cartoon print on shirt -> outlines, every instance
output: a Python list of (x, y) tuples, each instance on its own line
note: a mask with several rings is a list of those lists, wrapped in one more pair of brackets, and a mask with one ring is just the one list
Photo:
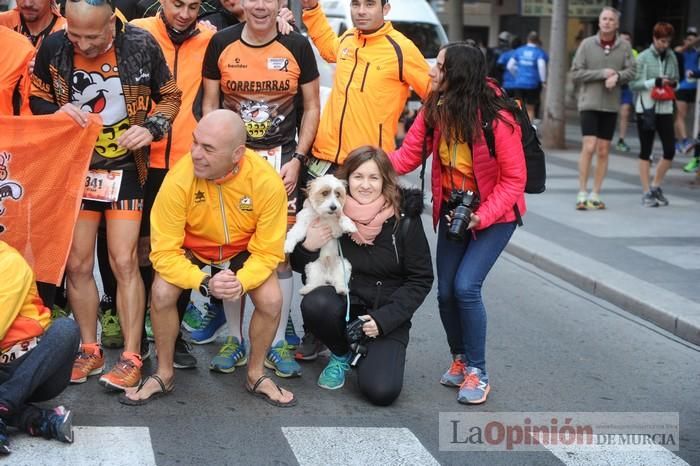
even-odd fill
[(249, 100), (241, 103), (240, 110), (240, 114), (245, 124), (246, 130), (251, 139), (260, 139), (268, 135), (275, 135), (279, 130), (280, 124), (284, 121), (285, 117), (277, 113), (278, 105), (270, 104), (263, 102)]
[[(102, 74), (95, 72), (89, 73), (83, 70), (74, 70), (71, 85), (72, 89), (73, 103), (83, 111), (101, 115), (103, 126), (94, 150), (102, 157), (112, 159), (124, 156), (128, 150), (117, 145), (116, 141), (129, 127), (127, 112), (120, 79), (118, 75), (105, 78)], [(111, 65), (106, 63), (101, 66), (101, 70), (106, 74), (111, 71)]]

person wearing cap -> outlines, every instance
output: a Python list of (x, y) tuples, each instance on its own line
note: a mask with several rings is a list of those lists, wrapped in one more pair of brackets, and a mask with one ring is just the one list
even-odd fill
[(488, 75), (496, 80), (503, 85), (504, 74), (505, 70), (505, 65), (501, 64), (501, 58), (503, 55), (511, 50), (511, 41), (513, 36), (507, 31), (501, 31), (498, 36), (498, 42), (496, 47), (488, 49), (487, 53), (488, 69)]
[(546, 85), (548, 56), (540, 46), (540, 40), (537, 32), (531, 31), (527, 37), (527, 43), (515, 51), (509, 60), (506, 67), (515, 77), (515, 94), (518, 99), (525, 103), (527, 111), (531, 121), (535, 119), (535, 109), (539, 104), (542, 88)]
[(502, 53), (498, 60), (497, 66), (503, 70), (501, 85), (501, 87), (511, 95), (515, 95), (516, 78), (510, 71), (506, 69), (506, 65), (517, 49), (523, 45), (522, 40), (517, 36), (513, 36), (510, 45), (510, 49)]
[(689, 80), (689, 71), (698, 68), (698, 61), (700, 57), (697, 47), (698, 41), (698, 33), (696, 27), (689, 27), (682, 45), (675, 48), (676, 56), (679, 62), (679, 66), (680, 70), (686, 70), (681, 72), (681, 81), (676, 92), (676, 109), (674, 125), (676, 140), (675, 148), (677, 153), (685, 153), (691, 151), (694, 145), (692, 138), (688, 137), (687, 129), (685, 120), (691, 105), (696, 101), (697, 83)]

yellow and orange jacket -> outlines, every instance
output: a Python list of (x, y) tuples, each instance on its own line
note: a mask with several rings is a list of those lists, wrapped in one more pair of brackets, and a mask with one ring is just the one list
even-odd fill
[(50, 310), (44, 306), (42, 301), (38, 294), (34, 273), (28, 264), (18, 251), (4, 242), (0, 240), (0, 274), (3, 278), (0, 282), (0, 349), (4, 351), (21, 341), (42, 335), (51, 322)]
[(424, 100), (430, 88), (429, 65), (419, 50), (407, 37), (395, 30), (390, 22), (385, 22), (384, 26), (372, 34), (365, 34), (354, 28), (350, 29), (339, 38), (330, 26), (321, 6), (303, 12), (303, 20), (314, 43), (325, 60), (330, 63), (336, 63), (335, 77), (330, 97), (325, 105), (312, 151), (315, 157), (342, 165), (348, 153), (362, 145), (372, 145), (381, 147), (388, 153), (395, 149), (395, 138), (399, 119), (412, 88)]
[(151, 214), (151, 249), (150, 258), (154, 268), (165, 281), (183, 289), (196, 289), (206, 275), (185, 256), (189, 250), (199, 261), (216, 264), (227, 261), (239, 253), (247, 250), (251, 255), (236, 274), (245, 291), (257, 288), (269, 277), (284, 258), (283, 247), (287, 229), (287, 195), (281, 178), (268, 162), (251, 150), (247, 149), (239, 164), (237, 173), (212, 181), (195, 177), (191, 154), (186, 154), (167, 174), (156, 198)]
[(28, 105), (31, 83), (28, 71), (28, 65), (35, 53), (35, 49), (25, 37), (3, 26), (0, 26), (0, 63), (3, 63), (0, 67), (0, 115), (9, 116), (19, 114), (22, 108), (22, 114), (31, 114)]
[(192, 143), (192, 135), (197, 123), (192, 110), (196, 98), (200, 87), (202, 75), (202, 66), (206, 49), (214, 31), (197, 23), (195, 34), (177, 47), (168, 36), (165, 24), (159, 15), (154, 17), (134, 19), (129, 23), (143, 29), (152, 34), (161, 48), (178, 88), (183, 92), (180, 110), (167, 136), (161, 140), (151, 144), (149, 166), (153, 168), (168, 169), (176, 163), (179, 159), (190, 151)]

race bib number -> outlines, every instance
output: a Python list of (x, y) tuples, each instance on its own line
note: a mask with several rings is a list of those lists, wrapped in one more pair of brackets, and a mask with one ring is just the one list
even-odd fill
[(83, 200), (90, 200), (102, 202), (115, 202), (118, 200), (122, 177), (122, 170), (89, 170), (86, 176), (85, 186), (83, 196)]
[(283, 147), (279, 146), (271, 149), (256, 150), (257, 153), (264, 159), (275, 169), (278, 174), (281, 170), (282, 152), (282, 148)]
[(32, 338), (27, 340), (21, 341), (17, 343), (11, 347), (5, 350), (0, 352), (0, 364), (8, 364), (15, 360), (20, 358), (26, 354), (32, 349), (37, 346), (39, 340), (36, 336)]
[(308, 173), (315, 178), (323, 176), (328, 172), (332, 165), (331, 161), (321, 160), (314, 157), (308, 165)]

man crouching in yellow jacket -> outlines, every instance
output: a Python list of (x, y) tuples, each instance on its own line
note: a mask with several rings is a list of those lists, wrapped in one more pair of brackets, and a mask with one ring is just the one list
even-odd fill
[(80, 340), (78, 326), (72, 319), (60, 318), (51, 323), (50, 310), (44, 306), (38, 294), (33, 271), (19, 252), (4, 242), (0, 241), (0, 319), (0, 455), (10, 454), (7, 426), (13, 426), (30, 434), (69, 443), (73, 443), (72, 412), (61, 406), (51, 409), (43, 409), (27, 403), (49, 400), (60, 394), (69, 384), (73, 362), (77, 354)]
[[(151, 215), (151, 260), (156, 273), (152, 288), (151, 315), (158, 358), (157, 371), (135, 388), (127, 390), (120, 400), (123, 404), (141, 405), (156, 397), (169, 393), (174, 387), (173, 355), (179, 324), (176, 303), (183, 291), (188, 295), (195, 288), (205, 296), (227, 301), (239, 299), (244, 293), (249, 294), (255, 307), (249, 329), (251, 346), (246, 386), (249, 392), (276, 406), (291, 406), (297, 403), (292, 393), (279, 387), (264, 374), (263, 361), (274, 336), (279, 321), (282, 303), (281, 290), (274, 270), (284, 259), (283, 247), (287, 224), (287, 195), (281, 179), (267, 161), (245, 147), (246, 134), (243, 122), (237, 114), (228, 110), (216, 110), (203, 117), (195, 129), (191, 153), (183, 157), (168, 173), (156, 198)], [(211, 277), (200, 269), (209, 264), (213, 272)]]

